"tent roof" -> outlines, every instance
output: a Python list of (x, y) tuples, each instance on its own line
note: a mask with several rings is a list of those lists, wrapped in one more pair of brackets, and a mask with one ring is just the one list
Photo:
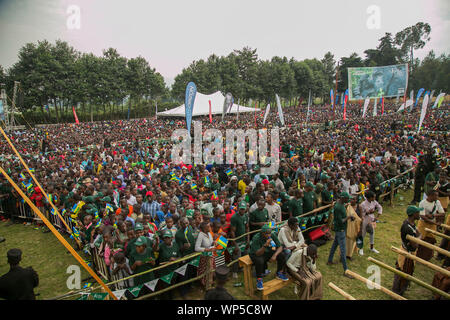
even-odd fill
[[(225, 98), (223, 94), (219, 91), (218, 91), (210, 95), (205, 95), (197, 92), (194, 103), (193, 113), (192, 117), (205, 115), (209, 115), (209, 101), (211, 101), (211, 114), (222, 114), (223, 106)], [(158, 112), (156, 116), (179, 117), (185, 117), (185, 103), (180, 106), (163, 112)], [(256, 109), (243, 106), (239, 106), (239, 113), (248, 112), (254, 112)], [(238, 105), (234, 103), (229, 113), (237, 113), (238, 109)]]

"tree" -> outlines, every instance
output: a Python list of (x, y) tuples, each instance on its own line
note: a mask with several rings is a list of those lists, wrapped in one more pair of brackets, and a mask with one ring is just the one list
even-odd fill
[(386, 35), (379, 39), (379, 44), (376, 49), (370, 49), (363, 51), (366, 55), (365, 65), (370, 67), (375, 66), (379, 66), (394, 65), (402, 62), (401, 51), (397, 48), (395, 46), (394, 40), (391, 33), (384, 33)]
[[(412, 66), (414, 59), (413, 53), (414, 49), (420, 49), (424, 47), (426, 43), (430, 40), (431, 26), (427, 23), (419, 22), (413, 26), (408, 27), (403, 30), (399, 32), (395, 35), (395, 42), (400, 48), (402, 56), (407, 57), (409, 52), (409, 60)], [(413, 70), (411, 67), (411, 71)]]
[(326, 83), (326, 87), (333, 88), (333, 84), (335, 80), (336, 64), (336, 60), (335, 62), (334, 56), (331, 52), (327, 52), (321, 61), (323, 66), (323, 72), (325, 77)]
[(349, 57), (343, 57), (340, 59), (339, 72), (338, 86), (337, 87), (338, 92), (344, 92), (348, 87), (348, 68), (351, 67), (363, 67), (364, 65), (362, 58), (356, 53), (352, 53)]

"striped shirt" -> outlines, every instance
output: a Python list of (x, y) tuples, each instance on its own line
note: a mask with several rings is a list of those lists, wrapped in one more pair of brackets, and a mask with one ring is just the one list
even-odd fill
[(156, 201), (151, 202), (153, 203), (145, 202), (144, 202), (141, 208), (141, 212), (144, 213), (149, 213), (151, 217), (155, 220), (156, 218), (156, 212), (161, 210), (161, 205)]

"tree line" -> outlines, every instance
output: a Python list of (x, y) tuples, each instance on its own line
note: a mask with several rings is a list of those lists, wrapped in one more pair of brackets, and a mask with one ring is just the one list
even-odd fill
[(9, 96), (12, 96), (14, 81), (20, 81), (19, 104), (22, 110), (38, 109), (44, 115), (48, 114), (44, 107), (50, 104), (55, 111), (57, 122), (63, 113), (70, 113), (73, 106), (91, 114), (101, 112), (105, 115), (119, 111), (124, 112), (124, 105), (135, 106), (148, 99), (158, 99), (172, 102), (172, 107), (183, 101), (187, 82), (194, 81), (200, 93), (209, 94), (218, 91), (232, 93), (235, 101), (240, 100), (241, 104), (248, 103), (251, 99), (263, 102), (273, 102), (276, 93), (290, 105), (297, 104), (299, 100), (306, 100), (310, 89), (313, 96), (322, 98), (326, 102), (331, 88), (335, 91), (337, 78), (337, 92), (343, 92), (347, 87), (347, 67), (369, 67), (409, 63), (409, 76), (408, 91), (412, 89), (416, 92), (420, 87), (448, 92), (450, 81), (450, 55), (436, 56), (433, 50), (421, 61), (414, 57), (414, 50), (423, 48), (430, 39), (431, 27), (426, 23), (420, 22), (395, 34), (387, 33), (380, 39), (377, 48), (364, 50), (365, 58), (354, 53), (337, 61), (331, 51), (327, 52), (322, 59), (307, 59), (300, 61), (290, 58), (276, 56), (269, 60), (262, 60), (258, 57), (257, 50), (247, 47), (232, 52), (226, 56), (211, 55), (206, 59), (195, 60), (177, 76), (171, 88), (167, 87), (161, 74), (151, 67), (148, 61), (142, 57), (128, 59), (121, 56), (114, 47), (104, 50), (102, 56), (78, 52), (66, 42), (57, 40), (54, 45), (45, 40), (26, 44), (19, 50), (17, 63), (5, 71), (0, 65), (0, 83), (4, 83)]

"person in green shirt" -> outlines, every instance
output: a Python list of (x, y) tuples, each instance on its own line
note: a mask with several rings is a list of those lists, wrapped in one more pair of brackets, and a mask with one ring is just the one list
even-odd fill
[(264, 198), (260, 198), (257, 202), (257, 209), (250, 213), (249, 217), (249, 221), (250, 231), (256, 230), (260, 228), (268, 222), (269, 222), (269, 216), (268, 211), (265, 207), (265, 203), (266, 203)]
[(194, 253), (195, 249), (195, 238), (193, 234), (193, 230), (191, 226), (190, 227), (189, 219), (185, 217), (182, 217), (179, 222), (181, 227), (176, 233), (175, 236), (175, 240), (180, 250), (181, 255), (184, 256)]
[(304, 204), (303, 201), (304, 194), (303, 196), (303, 191), (300, 189), (295, 189), (294, 194), (294, 198), (292, 198), (289, 202), (288, 206), (289, 210), (289, 217), (296, 217), (302, 214), (303, 214), (303, 208)]
[(275, 232), (272, 232), (272, 230), (268, 224), (264, 224), (261, 229), (261, 231), (256, 234), (251, 241), (250, 246), (250, 257), (255, 266), (257, 281), (257, 290), (264, 290), (262, 277), (268, 273), (263, 271), (267, 270), (267, 263), (277, 261), (277, 268), (276, 277), (284, 282), (289, 280), (285, 272), (286, 264), (286, 258), (281, 244)]
[(314, 186), (311, 182), (307, 182), (305, 188), (305, 190), (303, 198), (303, 213), (307, 213), (317, 208), (317, 200), (316, 195), (314, 191)]
[[(131, 251), (129, 263), (134, 274), (138, 274), (146, 271), (152, 269), (155, 265), (155, 258), (153, 253), (153, 249), (148, 247), (146, 237), (141, 236), (136, 239), (135, 244), (135, 250)], [(143, 284), (149, 281), (154, 280), (154, 275), (152, 271), (134, 278), (134, 284), (137, 285)]]
[(424, 191), (424, 195), (426, 195), (427, 194), (429, 190), (433, 189), (439, 180), (439, 176), (441, 169), (438, 165), (434, 170), (434, 171), (428, 173), (425, 178)]
[[(173, 240), (173, 235), (171, 231), (167, 229), (164, 232), (162, 236), (163, 240), (159, 247), (159, 261), (161, 266), (168, 263), (174, 261), (180, 257), (181, 255), (178, 244)], [(178, 268), (177, 264), (174, 264), (160, 270), (160, 276), (164, 276), (171, 272), (173, 272)]]
[(342, 192), (339, 198), (334, 207), (334, 217), (333, 222), (334, 224), (335, 236), (329, 255), (327, 265), (331, 265), (334, 264), (333, 259), (334, 253), (339, 245), (340, 251), (340, 255), (344, 270), (344, 276), (353, 279), (353, 277), (349, 275), (345, 274), (345, 272), (348, 268), (346, 262), (346, 240), (347, 220), (351, 219), (353, 222), (355, 218), (351, 215), (347, 216), (347, 213), (345, 205), (349, 202), (350, 196), (347, 192)]
[[(239, 208), (238, 212), (234, 213), (230, 220), (230, 238), (233, 239), (238, 237), (244, 234), (249, 232), (249, 218), (247, 212), (247, 204), (244, 200), (239, 203)], [(234, 246), (232, 254), (232, 259), (233, 261), (246, 254), (250, 244), (250, 236), (248, 235), (235, 241), (230, 241), (230, 247)], [(233, 278), (237, 278), (237, 273), (239, 269), (238, 263), (237, 265), (236, 263), (232, 265)], [(246, 243), (245, 249), (243, 253), (241, 251), (239, 245), (242, 245), (242, 243)]]
[(327, 183), (327, 188), (325, 189), (321, 192), (322, 200), (322, 206), (325, 206), (332, 203), (333, 201), (333, 196), (331, 192), (334, 188), (334, 183), (331, 181)]

